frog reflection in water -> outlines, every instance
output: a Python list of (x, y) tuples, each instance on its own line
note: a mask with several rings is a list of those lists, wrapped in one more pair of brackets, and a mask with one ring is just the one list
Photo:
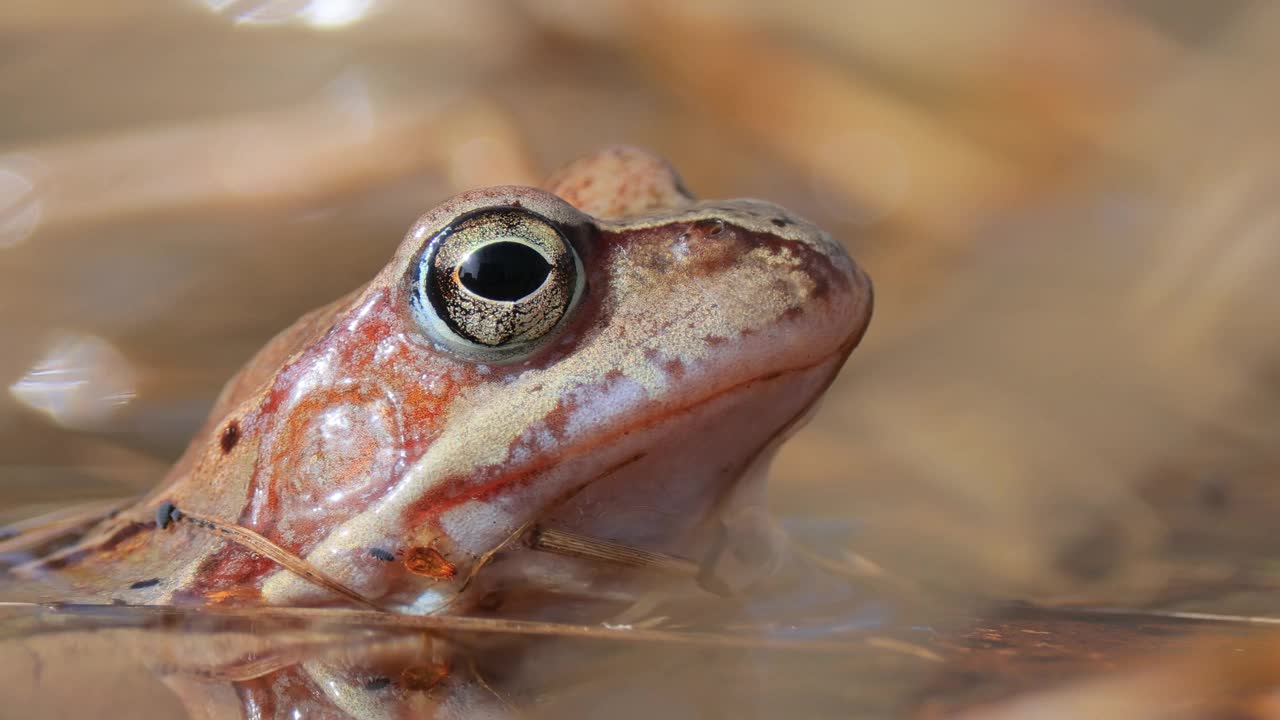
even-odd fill
[[(19, 575), (47, 582), (60, 599), (156, 604), (348, 606), (354, 597), (382, 609), (410, 613), (467, 613), (505, 593), (513, 608), (524, 591), (615, 598), (636, 570), (570, 554), (531, 549), (528, 533), (536, 528), (698, 562), (704, 588), (740, 590), (771, 569), (762, 470), (772, 452), (826, 389), (864, 332), (871, 312), (871, 284), (838, 244), (813, 225), (772, 204), (755, 200), (695, 201), (667, 164), (640, 150), (613, 148), (582, 159), (553, 177), (546, 189), (498, 186), (462, 193), (419, 218), (387, 266), (364, 288), (304, 317), (271, 341), (224, 389), (208, 421), (161, 485), (139, 502), (91, 528), (78, 542), (17, 569)], [(275, 557), (225, 529), (244, 528), (276, 549)]]

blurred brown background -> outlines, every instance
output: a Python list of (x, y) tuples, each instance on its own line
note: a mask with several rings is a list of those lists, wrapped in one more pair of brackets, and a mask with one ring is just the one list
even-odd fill
[(78, 499), (135, 493), (155, 482), (183, 447), (224, 380), (276, 330), (373, 276), (416, 216), (456, 190), (494, 183), (533, 183), (556, 166), (607, 143), (637, 143), (668, 155), (700, 196), (765, 196), (814, 219), (844, 241), (877, 282), (878, 302), (872, 329), (812, 425), (785, 449), (776, 467), (775, 502), (789, 517), (832, 517), (858, 526), (857, 554), (918, 587), (1069, 602), (1184, 605), (1223, 608), (1222, 587), (1271, 587), (1280, 405), (1279, 293), (1268, 280), (1280, 270), (1276, 104), (1269, 75), (1280, 56), (1280, 6), (1269, 2), (972, 0), (961, 4), (864, 0), (640, 2), (593, 0), (122, 0), (113, 3), (10, 0), (0, 11), (0, 288), (0, 520)]

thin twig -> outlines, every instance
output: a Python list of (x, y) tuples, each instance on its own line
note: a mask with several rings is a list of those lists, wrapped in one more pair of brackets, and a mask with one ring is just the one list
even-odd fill
[(387, 611), (382, 607), (321, 570), (302, 558), (286, 550), (260, 534), (238, 525), (226, 523), (216, 518), (171, 508), (168, 516), (175, 521), (188, 521), (197, 527), (217, 531), (232, 541), (253, 552), (270, 559), (306, 580), (344, 597), (364, 607), (381, 612)]

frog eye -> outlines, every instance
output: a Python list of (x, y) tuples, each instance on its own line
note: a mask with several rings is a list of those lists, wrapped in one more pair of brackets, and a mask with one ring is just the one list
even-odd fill
[(540, 215), (514, 207), (476, 211), (457, 219), (429, 240), (418, 264), (413, 283), (413, 311), (419, 323), (432, 339), (465, 358), (486, 362), (511, 361), (529, 353), (552, 335), (582, 294), (585, 279), (580, 260), (571, 243), (556, 225)]

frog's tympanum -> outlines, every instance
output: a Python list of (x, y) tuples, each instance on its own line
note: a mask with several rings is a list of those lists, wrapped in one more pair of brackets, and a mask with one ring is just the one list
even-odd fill
[[(78, 541), (17, 569), (21, 576), (45, 582), (57, 598), (151, 604), (349, 606), (354, 598), (387, 610), (423, 614), (494, 609), (494, 597), (526, 590), (604, 596), (646, 569), (644, 559), (688, 560), (692, 587), (719, 591), (745, 588), (771, 563), (770, 533), (762, 530), (763, 464), (827, 388), (868, 325), (872, 298), (869, 280), (824, 231), (776, 205), (755, 200), (697, 201), (666, 164), (641, 151), (615, 147), (561, 170), (544, 188), (494, 187), (464, 192), (421, 216), (382, 272), (356, 292), (305, 316), (267, 344), (223, 390), (207, 422), (160, 486), (141, 500), (90, 528)], [(561, 552), (542, 552), (530, 538), (550, 532)]]

